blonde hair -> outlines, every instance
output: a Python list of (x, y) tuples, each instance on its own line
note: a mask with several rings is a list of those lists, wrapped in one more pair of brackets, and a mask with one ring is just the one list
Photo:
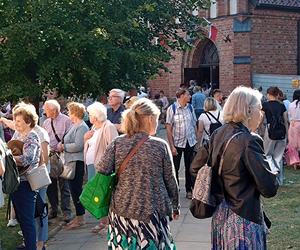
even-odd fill
[(76, 102), (71, 102), (67, 104), (67, 107), (70, 113), (76, 116), (77, 118), (82, 119), (83, 119), (85, 112), (85, 106), (83, 104)]
[(26, 124), (30, 124), (31, 129), (32, 128), (36, 126), (39, 118), (36, 112), (36, 111), (35, 107), (31, 104), (27, 104), (23, 102), (19, 102), (13, 109), (13, 117), (15, 120), (16, 116), (22, 116), (22, 117)]
[(98, 102), (94, 102), (94, 103), (90, 105), (87, 107), (87, 111), (89, 114), (89, 116), (93, 116), (97, 120), (101, 122), (107, 120), (107, 110), (105, 106), (102, 103)]
[(208, 97), (205, 99), (204, 106), (204, 110), (206, 111), (210, 111), (217, 110), (217, 101), (212, 97)]
[(133, 103), (133, 105), (128, 109), (123, 112), (122, 117), (123, 118), (121, 126), (121, 131), (130, 136), (133, 136), (134, 134), (139, 132), (149, 124), (144, 124), (143, 119), (143, 117), (152, 116), (153, 116), (157, 119), (160, 114), (160, 112), (156, 105), (150, 100), (146, 98), (141, 98)]
[(258, 90), (255, 90), (251, 88), (242, 86), (238, 86), (240, 87), (235, 88), (231, 94), (229, 96), (225, 104), (223, 111), (223, 118), (225, 122), (244, 122), (248, 120), (250, 118), (251, 114), (251, 109), (260, 105), (261, 105), (261, 101), (262, 95)]

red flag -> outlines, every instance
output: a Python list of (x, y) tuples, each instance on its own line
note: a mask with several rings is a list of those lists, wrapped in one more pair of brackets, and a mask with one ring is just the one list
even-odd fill
[(210, 24), (209, 39), (212, 40), (214, 42), (216, 41), (217, 37), (218, 30), (215, 26), (211, 25)]

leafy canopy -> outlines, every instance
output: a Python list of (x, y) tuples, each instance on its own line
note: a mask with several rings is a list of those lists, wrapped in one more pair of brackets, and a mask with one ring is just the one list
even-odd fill
[[(6, 99), (27, 96), (40, 96), (44, 89), (57, 87), (60, 93), (67, 95), (89, 93), (98, 94), (114, 87), (124, 88), (141, 84), (162, 69), (167, 70), (163, 64), (172, 58), (170, 50), (183, 50), (189, 46), (179, 31), (187, 32), (190, 37), (198, 36), (197, 29), (203, 20), (191, 13), (196, 7), (208, 8), (210, 0), (47, 0), (11, 0), (9, 1), (1, 1), (0, 6), (0, 58), (1, 98)], [(154, 42), (158, 39), (158, 43)]]

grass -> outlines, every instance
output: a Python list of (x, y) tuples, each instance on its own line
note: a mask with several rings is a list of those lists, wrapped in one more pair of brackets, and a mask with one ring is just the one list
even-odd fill
[[(6, 213), (7, 209), (5, 205), (4, 207), (0, 208), (0, 249), (3, 250), (10, 250), (15, 249), (16, 246), (22, 243), (22, 238), (17, 233), (20, 229), (19, 225), (18, 225), (15, 227), (11, 227), (7, 228), (7, 226)], [(6, 203), (7, 205), (7, 201), (6, 199)]]
[(269, 199), (264, 199), (264, 208), (268, 216), (272, 222), (271, 232), (268, 236), (268, 249), (274, 250), (295, 249), (300, 249), (300, 170), (296, 170), (289, 168), (285, 168), (285, 181), (283, 186), (279, 189), (276, 197)]

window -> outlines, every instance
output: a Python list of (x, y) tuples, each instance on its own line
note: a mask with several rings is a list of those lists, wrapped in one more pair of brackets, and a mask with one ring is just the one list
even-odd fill
[(230, 15), (238, 14), (237, 13), (237, 1), (239, 0), (230, 0)]
[(210, 18), (216, 18), (217, 16), (217, 0), (211, 0), (210, 13)]

